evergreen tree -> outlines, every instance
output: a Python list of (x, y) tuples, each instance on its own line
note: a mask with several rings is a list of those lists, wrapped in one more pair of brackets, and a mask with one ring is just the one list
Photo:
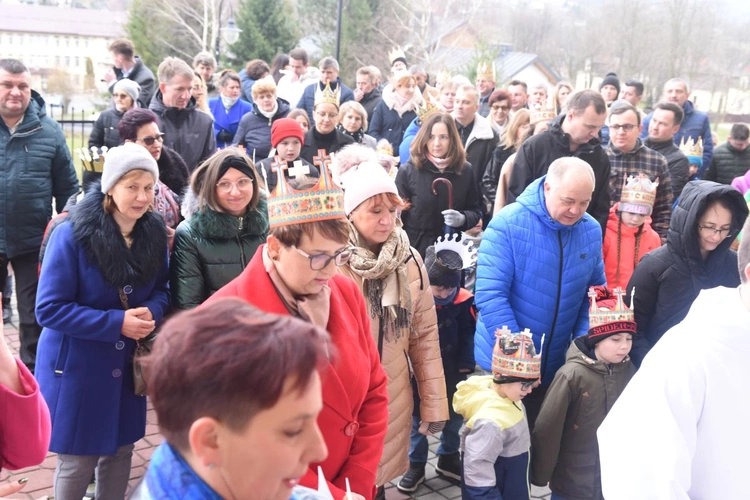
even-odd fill
[(294, 7), (289, 0), (244, 0), (241, 5), (237, 17), (237, 25), (242, 31), (237, 42), (231, 45), (231, 55), (230, 60), (235, 67), (243, 67), (249, 61), (253, 59), (262, 59), (270, 64), (273, 58), (280, 53), (285, 53), (294, 48), (299, 40), (299, 35)]
[(125, 28), (128, 37), (134, 44), (136, 53), (147, 67), (154, 69), (158, 66), (165, 57), (169, 55), (169, 51), (164, 44), (159, 42), (161, 33), (159, 31), (158, 23), (154, 23), (154, 14), (150, 8), (151, 3), (146, 0), (134, 0), (130, 9), (128, 22)]

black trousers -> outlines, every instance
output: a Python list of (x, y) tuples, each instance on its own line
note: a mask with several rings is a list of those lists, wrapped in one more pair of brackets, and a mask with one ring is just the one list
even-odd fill
[[(20, 346), (20, 359), (33, 373), (35, 364), (37, 346), (41, 332), (41, 328), (36, 321), (35, 308), (38, 280), (38, 259), (39, 251), (22, 254), (9, 259), (12, 266), (15, 278), (17, 300)], [(8, 259), (0, 256), (0, 283), (4, 284), (7, 277), (7, 265)]]
[(529, 428), (530, 432), (533, 432), (536, 419), (540, 412), (541, 406), (548, 388), (547, 386), (540, 386), (532, 390), (534, 391), (523, 398), (523, 403), (526, 410)]

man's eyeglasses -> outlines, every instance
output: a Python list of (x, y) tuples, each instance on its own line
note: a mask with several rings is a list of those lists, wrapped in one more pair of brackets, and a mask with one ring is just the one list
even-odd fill
[(354, 247), (347, 247), (337, 252), (332, 256), (325, 254), (320, 254), (310, 255), (299, 249), (295, 246), (290, 247), (295, 250), (301, 255), (309, 259), (310, 263), (310, 268), (315, 271), (322, 270), (327, 267), (332, 259), (337, 267), (346, 264), (354, 253)]
[(718, 229), (713, 227), (707, 226), (699, 226), (699, 231), (705, 236), (715, 236), (717, 235), (722, 238), (727, 238), (731, 236), (731, 229)]
[(235, 185), (239, 191), (244, 191), (252, 189), (253, 183), (253, 179), (246, 177), (244, 177), (235, 182), (233, 182), (226, 180), (217, 183), (216, 185), (219, 191), (225, 193), (230, 193)]
[(622, 129), (626, 132), (629, 132), (633, 130), (638, 126), (634, 124), (616, 124), (614, 125), (609, 125), (609, 129), (615, 132), (616, 132)]
[(161, 143), (164, 139), (165, 133), (161, 133), (155, 136), (149, 136), (138, 139), (136, 139), (136, 142), (141, 141), (139, 142), (143, 142), (146, 146), (151, 146), (157, 141)]

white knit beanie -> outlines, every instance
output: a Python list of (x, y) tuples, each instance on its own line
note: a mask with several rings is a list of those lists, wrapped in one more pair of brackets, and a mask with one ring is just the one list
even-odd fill
[(388, 193), (399, 195), (394, 181), (380, 164), (376, 161), (367, 161), (352, 167), (341, 176), (341, 185), (344, 191), (344, 198), (345, 212), (348, 216), (362, 203), (368, 199), (379, 194)]
[(103, 171), (101, 179), (101, 191), (106, 194), (124, 175), (133, 170), (139, 169), (151, 173), (157, 182), (159, 175), (158, 166), (156, 161), (146, 148), (131, 142), (126, 142), (123, 145), (109, 149), (105, 155)]

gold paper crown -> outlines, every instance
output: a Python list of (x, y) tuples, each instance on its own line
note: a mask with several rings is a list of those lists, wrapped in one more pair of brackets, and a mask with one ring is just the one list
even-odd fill
[(406, 56), (404, 52), (400, 46), (395, 46), (388, 54), (389, 59), (391, 66), (398, 60), (402, 60), (406, 66), (407, 63)]
[(527, 329), (520, 333), (514, 335), (505, 325), (503, 328), (496, 330), (496, 341), (493, 351), (492, 371), (495, 379), (502, 377), (515, 377), (535, 380), (541, 377), (541, 354), (537, 356), (531, 332)]
[(649, 177), (643, 173), (640, 173), (636, 176), (628, 176), (624, 173), (623, 185), (619, 205), (619, 210), (639, 214), (650, 215), (652, 212), (659, 184), (659, 180), (651, 181)]
[(530, 111), (530, 123), (533, 125), (543, 122), (548, 122), (552, 120), (556, 117), (555, 109), (542, 106), (536, 109)]
[(496, 80), (496, 72), (495, 65), (494, 60), (490, 65), (486, 62), (480, 62), (477, 67), (477, 79), (481, 78), (494, 81)]
[(334, 104), (338, 109), (340, 104), (340, 95), (341, 87), (339, 84), (334, 92), (330, 86), (330, 82), (327, 82), (323, 90), (320, 89), (320, 85), (316, 83), (316, 89), (314, 101), (314, 107), (322, 103), (329, 103)]
[(427, 93), (422, 100), (416, 103), (415, 107), (415, 111), (419, 122), (423, 123), (426, 118), (433, 113), (442, 111), (439, 105), (435, 103), (431, 95)]
[(277, 173), (278, 182), (268, 199), (269, 224), (271, 228), (303, 223), (335, 219), (346, 218), (343, 191), (335, 185), (330, 176), (329, 169), (331, 161), (331, 156), (326, 154), (325, 150), (320, 149), (314, 159), (314, 164), (320, 168), (320, 177), (316, 185), (309, 189), (299, 190), (289, 187), (283, 170), (289, 170), (290, 175), (297, 179), (310, 172), (301, 162), (291, 169), (287, 165), (280, 157), (276, 156), (270, 168)]
[[(636, 332), (636, 326), (634, 320), (634, 312), (625, 305), (623, 299), (624, 291), (620, 288), (615, 288), (612, 292), (616, 301), (614, 306), (611, 310), (605, 309), (600, 309), (597, 304), (597, 293), (594, 287), (590, 287), (588, 295), (590, 299), (589, 320), (589, 337), (593, 337), (621, 332), (635, 334)], [(634, 286), (631, 295), (631, 303), (632, 305), (635, 291)]]
[(100, 153), (98, 148), (94, 146), (89, 149), (80, 148), (73, 151), (77, 154), (85, 170), (92, 172), (101, 173), (103, 172), (105, 157), (108, 150), (106, 146), (102, 147)]
[(702, 137), (699, 137), (697, 142), (691, 137), (683, 137), (680, 144), (679, 148), (681, 152), (687, 156), (703, 157), (703, 142)]
[(436, 81), (441, 82), (445, 82), (449, 81), (452, 77), (452, 75), (450, 71), (446, 68), (444, 68), (437, 74)]

